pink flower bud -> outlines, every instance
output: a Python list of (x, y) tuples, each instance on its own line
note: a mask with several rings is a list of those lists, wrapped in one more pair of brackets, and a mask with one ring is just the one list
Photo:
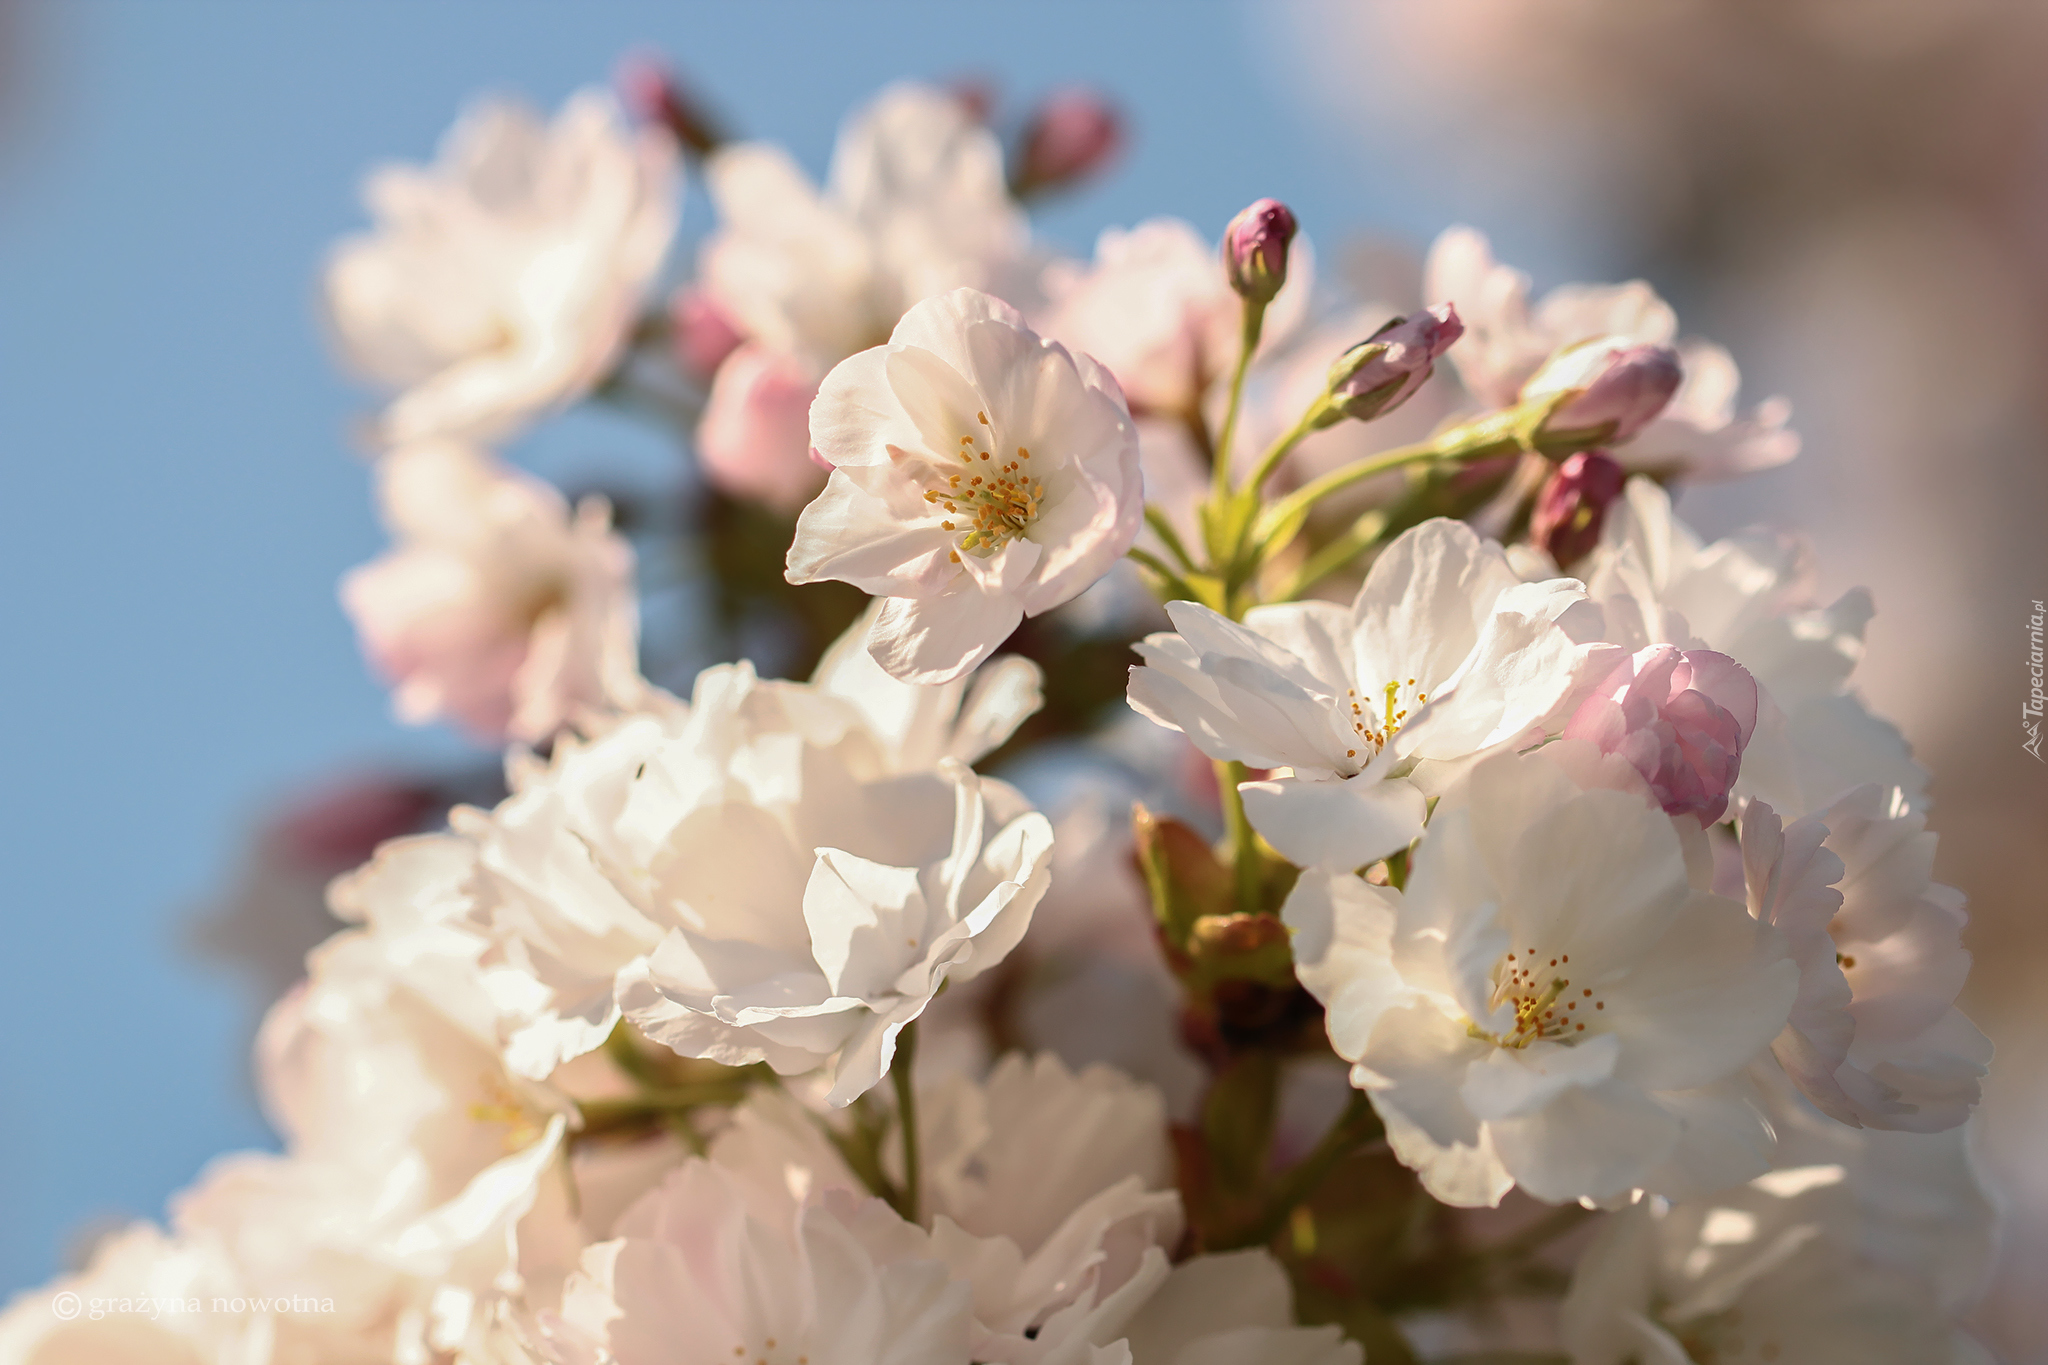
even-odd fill
[(679, 82), (665, 62), (653, 53), (635, 52), (622, 57), (614, 72), (614, 84), (627, 110), (640, 122), (667, 128), (681, 146), (701, 156), (715, 150), (725, 139), (716, 122)]
[(1289, 245), (1297, 230), (1296, 218), (1286, 206), (1273, 199), (1261, 199), (1240, 212), (1229, 224), (1224, 237), (1223, 256), (1230, 285), (1242, 298), (1255, 303), (1269, 303), (1285, 284)]
[(1709, 651), (1683, 651), (1664, 643), (1647, 647), (1616, 666), (1574, 713), (1564, 731), (1564, 738), (1589, 741), (1603, 752), (1620, 756), (1646, 780), (1652, 797), (1668, 814), (1694, 814), (1703, 827), (1718, 823), (1726, 813), (1730, 791), (1738, 775), (1741, 754), (1755, 727), (1759, 694), (1753, 676), (1727, 656)]
[(1523, 401), (1560, 394), (1572, 394), (1544, 423), (1543, 433), (1588, 433), (1587, 445), (1622, 442), (1630, 438), (1661, 413), (1679, 387), (1683, 373), (1677, 352), (1669, 346), (1632, 343), (1621, 337), (1606, 337), (1558, 351), (1521, 389)]
[(1463, 333), (1464, 327), (1453, 305), (1445, 302), (1408, 317), (1396, 317), (1366, 340), (1346, 351), (1331, 368), (1329, 390), (1337, 415), (1367, 422), (1394, 410), (1414, 394), (1432, 376), (1433, 364)]
[(707, 478), (724, 493), (793, 513), (816, 493), (824, 478), (810, 451), (809, 409), (817, 388), (792, 361), (762, 346), (747, 343), (734, 350), (718, 369), (697, 433), (698, 460)]
[(416, 831), (428, 817), (445, 809), (450, 799), (431, 785), (393, 776), (367, 775), (345, 779), (309, 793), (287, 806), (271, 825), (267, 836), (292, 864), (323, 873), (354, 867), (367, 859), (380, 843)]
[(1560, 567), (1570, 567), (1598, 544), (1607, 507), (1621, 496), (1626, 479), (1625, 471), (1610, 455), (1598, 450), (1574, 453), (1558, 465), (1537, 496), (1531, 520), (1530, 542), (1547, 551)]
[(1124, 138), (1122, 119), (1114, 107), (1095, 90), (1071, 86), (1049, 94), (1032, 113), (1023, 135), (1021, 159), (1015, 182), (1019, 195), (1071, 186), (1101, 171), (1120, 152)]
[(703, 289), (686, 285), (671, 297), (669, 308), (672, 353), (680, 369), (688, 376), (700, 382), (708, 382), (723, 362), (745, 338), (724, 308)]

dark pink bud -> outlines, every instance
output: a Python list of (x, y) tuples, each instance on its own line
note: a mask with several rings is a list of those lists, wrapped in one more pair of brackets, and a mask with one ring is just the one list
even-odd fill
[(716, 149), (726, 138), (706, 109), (680, 84), (666, 62), (653, 53), (635, 52), (622, 57), (615, 70), (614, 83), (626, 108), (639, 122), (668, 128), (680, 145), (702, 157)]
[(1552, 357), (1522, 388), (1524, 401), (1560, 394), (1572, 395), (1543, 423), (1544, 434), (1586, 433), (1588, 445), (1627, 441), (1662, 412), (1676, 392), (1683, 377), (1678, 353), (1669, 346), (1631, 343), (1615, 336), (1571, 346)]
[(728, 313), (706, 292), (697, 286), (684, 286), (671, 297), (669, 308), (672, 352), (680, 369), (698, 382), (708, 382), (719, 366), (745, 338)]
[(413, 832), (448, 804), (448, 798), (429, 786), (395, 777), (365, 776), (345, 780), (304, 796), (290, 806), (272, 823), (270, 838), (293, 863), (321, 873), (354, 867), (366, 860), (380, 843)]
[(1414, 394), (1431, 377), (1434, 362), (1463, 334), (1464, 327), (1452, 303), (1442, 303), (1405, 318), (1397, 317), (1367, 339), (1346, 351), (1331, 368), (1329, 390), (1334, 409), (1331, 422), (1339, 416), (1368, 421), (1392, 411)]
[(1608, 506), (1621, 496), (1627, 477), (1621, 465), (1603, 451), (1585, 451), (1572, 454), (1557, 466), (1537, 496), (1531, 520), (1530, 542), (1548, 552), (1560, 567), (1570, 567), (1597, 545)]
[(1285, 284), (1289, 247), (1297, 229), (1296, 218), (1286, 206), (1273, 199), (1260, 199), (1235, 216), (1225, 231), (1223, 257), (1230, 285), (1242, 298), (1255, 303), (1269, 303)]
[(1605, 753), (1620, 755), (1645, 779), (1653, 799), (1670, 815), (1696, 815), (1703, 827), (1719, 822), (1726, 813), (1731, 789), (1739, 773), (1741, 754), (1755, 728), (1759, 694), (1753, 676), (1727, 656), (1709, 651), (1683, 651), (1665, 644), (1649, 646), (1615, 667), (1571, 717), (1563, 738), (1589, 741)]
[(1071, 186), (1100, 172), (1120, 152), (1124, 138), (1123, 121), (1115, 108), (1099, 92), (1081, 87), (1068, 87), (1049, 94), (1035, 109), (1025, 127), (1015, 188), (1020, 195)]

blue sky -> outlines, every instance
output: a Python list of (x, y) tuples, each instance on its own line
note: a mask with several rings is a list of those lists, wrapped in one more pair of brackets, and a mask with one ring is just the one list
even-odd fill
[[(247, 1009), (232, 980), (195, 962), (176, 945), (184, 916), (229, 879), (244, 830), (272, 799), (339, 767), (462, 754), (458, 740), (394, 726), (333, 601), (336, 576), (378, 550), (366, 476), (343, 434), (364, 401), (331, 368), (312, 317), (313, 274), (328, 241), (360, 223), (354, 186), (373, 161), (424, 158), (464, 100), (482, 90), (518, 92), (546, 105), (608, 74), (621, 51), (645, 43), (668, 52), (742, 132), (778, 139), (821, 168), (841, 112), (895, 77), (989, 76), (1014, 103), (1067, 80), (1112, 90), (1134, 118), (1136, 145), (1118, 174), (1043, 218), (1055, 241), (1084, 251), (1101, 226), (1172, 212), (1215, 231), (1234, 209), (1264, 193), (1286, 198), (1325, 240), (1374, 222), (1423, 239), (1453, 206), (1386, 192), (1340, 131), (1317, 126), (1253, 10), (1226, 4), (575, 4), (509, 0), (420, 3), (67, 3), (28, 10), (26, 123), (0, 152), (0, 440), (11, 526), (0, 540), (0, 629), (11, 645), (0, 688), (15, 729), (0, 807), (7, 870), (0, 991), (11, 1018), (0, 1051), (0, 1293), (46, 1279), (75, 1229), (106, 1216), (152, 1215), (217, 1152), (271, 1140), (252, 1102), (241, 1038)], [(645, 435), (601, 418), (561, 423), (518, 452), (547, 468), (662, 457)]]

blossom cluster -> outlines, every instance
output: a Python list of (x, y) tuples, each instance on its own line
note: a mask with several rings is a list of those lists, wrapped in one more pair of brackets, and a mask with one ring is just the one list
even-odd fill
[[(1954, 1004), (1968, 970), (1961, 895), (1934, 880), (1926, 771), (1852, 687), (1873, 603), (1860, 589), (1826, 603), (1800, 540), (1764, 529), (1707, 541), (1674, 508), (1685, 486), (1775, 466), (1798, 450), (1782, 399), (1738, 416), (1736, 366), (1641, 282), (1531, 292), (1470, 228), (1443, 234), (1406, 312), (1322, 290), (1292, 212), (1261, 200), (1211, 240), (1173, 219), (1107, 232), (1087, 262), (1034, 237), (1027, 203), (1098, 168), (1119, 141), (1114, 111), (1082, 91), (1049, 98), (1008, 160), (985, 107), (956, 92), (893, 86), (846, 124), (822, 188), (777, 146), (725, 140), (661, 72), (636, 65), (621, 82), (634, 108), (580, 94), (550, 121), (509, 102), (465, 114), (432, 167), (380, 170), (366, 191), (375, 225), (327, 263), (327, 318), (342, 356), (391, 395), (364, 428), (392, 550), (344, 577), (340, 596), (399, 715), (509, 745), (503, 790), (385, 841), (326, 893), (340, 925), (262, 1022), (256, 1070), (283, 1151), (221, 1157), (153, 1223), (105, 1238), (85, 1267), (0, 1316), (0, 1361), (636, 1365), (670, 1361), (1326, 1365), (1427, 1360), (1965, 1362), (1983, 1358), (1958, 1328), (1988, 1254), (1991, 1214), (1965, 1136), (1991, 1046)], [(603, 494), (573, 502), (490, 447), (579, 400), (659, 412), (689, 445), (695, 530), (638, 555)], [(809, 675), (786, 681), (741, 658), (658, 683), (642, 633), (635, 561), (690, 557)], [(686, 160), (718, 215), (680, 283), (668, 272)], [(49, 1313), (50, 1294), (257, 1308), (73, 1321)], [(859, 591), (830, 621), (826, 581)]]

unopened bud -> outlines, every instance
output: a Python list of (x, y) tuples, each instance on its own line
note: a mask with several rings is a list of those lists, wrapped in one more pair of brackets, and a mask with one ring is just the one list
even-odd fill
[(614, 83), (627, 110), (640, 122), (667, 128), (681, 146), (700, 156), (707, 155), (726, 140), (715, 119), (677, 81), (672, 71), (659, 57), (646, 53), (632, 53), (621, 59), (615, 71)]
[(1233, 290), (1249, 302), (1268, 304), (1285, 284), (1289, 246), (1298, 228), (1292, 211), (1274, 199), (1261, 199), (1240, 212), (1230, 223), (1224, 236), (1223, 255), (1228, 278)]
[(1032, 113), (1024, 130), (1015, 187), (1019, 196), (1072, 186), (1100, 172), (1120, 152), (1124, 138), (1123, 122), (1117, 111), (1098, 91), (1072, 86), (1049, 94)]
[(1431, 376), (1434, 362), (1463, 334), (1464, 327), (1452, 303), (1445, 302), (1408, 317), (1397, 317), (1364, 341), (1344, 352), (1330, 369), (1328, 390), (1331, 404), (1323, 426), (1344, 418), (1368, 421), (1392, 411), (1410, 398)]
[(1607, 508), (1621, 496), (1627, 477), (1621, 465), (1606, 453), (1597, 450), (1574, 453), (1557, 466), (1538, 494), (1532, 514), (1530, 542), (1548, 552), (1560, 567), (1567, 568), (1588, 554), (1598, 543)]
[(1520, 395), (1524, 401), (1564, 394), (1571, 395), (1543, 422), (1543, 433), (1588, 433), (1588, 444), (1619, 442), (1629, 439), (1661, 413), (1678, 389), (1683, 373), (1677, 352), (1669, 346), (1637, 343), (1611, 336), (1580, 343), (1557, 353), (1525, 383)]
[(701, 383), (707, 383), (722, 363), (745, 339), (728, 313), (707, 291), (693, 285), (680, 289), (671, 298), (669, 309), (673, 355), (684, 373)]

